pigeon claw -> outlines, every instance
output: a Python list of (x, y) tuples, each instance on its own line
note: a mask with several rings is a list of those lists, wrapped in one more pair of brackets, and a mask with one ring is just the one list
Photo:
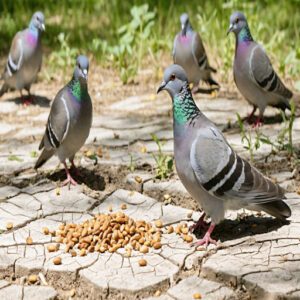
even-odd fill
[(203, 246), (207, 247), (210, 243), (211, 244), (217, 245), (217, 241), (211, 238), (209, 234), (206, 233), (204, 237), (201, 239), (191, 244), (191, 246), (196, 247), (205, 245)]
[[(205, 245), (203, 246), (207, 247), (209, 244), (213, 244), (217, 245), (217, 241), (211, 238), (211, 235), (215, 227), (215, 224), (213, 223), (211, 223), (208, 229), (203, 238), (191, 244), (191, 246), (196, 246), (196, 247)], [(201, 217), (200, 219), (198, 222), (201, 220)]]
[(22, 104), (25, 106), (29, 106), (29, 105), (33, 104), (33, 99), (34, 101), (33, 97), (21, 97)]
[(78, 184), (71, 176), (69, 173), (67, 176), (67, 179), (65, 181), (64, 180), (62, 184), (63, 186), (67, 185), (71, 186), (69, 185), (74, 185), (74, 186)]
[(255, 121), (252, 126), (254, 128), (258, 128), (262, 126), (263, 124), (264, 123), (262, 118), (258, 117)]

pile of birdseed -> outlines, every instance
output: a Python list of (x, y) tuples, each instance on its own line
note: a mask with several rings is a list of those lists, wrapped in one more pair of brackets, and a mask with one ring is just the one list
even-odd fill
[[(114, 253), (120, 248), (125, 248), (125, 256), (130, 257), (133, 250), (138, 251), (143, 254), (148, 253), (150, 248), (159, 249), (162, 247), (161, 238), (163, 231), (163, 224), (161, 220), (157, 220), (152, 224), (143, 220), (135, 220), (131, 218), (123, 212), (115, 212), (117, 213), (99, 214), (94, 217), (79, 224), (71, 223), (59, 225), (58, 230), (50, 232), (47, 227), (43, 227), (43, 233), (52, 235), (56, 237), (56, 244), (50, 244), (47, 248), (49, 252), (54, 252), (59, 250), (60, 244), (65, 244), (65, 252), (69, 253), (73, 256), (84, 256), (89, 252), (91, 253), (96, 251), (102, 253), (107, 252)], [(164, 232), (170, 234), (174, 232), (181, 236), (186, 242), (190, 242), (194, 239), (188, 233), (187, 224), (179, 224), (175, 229), (169, 225)], [(59, 265), (62, 260), (56, 260), (52, 262)]]

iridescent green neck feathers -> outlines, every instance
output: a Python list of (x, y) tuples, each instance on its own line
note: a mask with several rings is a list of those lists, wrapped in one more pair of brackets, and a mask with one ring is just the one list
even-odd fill
[(238, 34), (238, 36), (237, 37), (239, 42), (253, 41), (253, 39), (249, 28), (247, 24), (246, 26), (242, 28)]
[(185, 85), (180, 93), (175, 95), (173, 99), (173, 115), (175, 123), (184, 124), (191, 121), (200, 114), (200, 112), (194, 101), (190, 90), (188, 84)]
[(80, 102), (85, 99), (88, 93), (87, 90), (87, 84), (81, 83), (78, 79), (72, 78), (72, 79), (68, 85), (69, 88), (72, 94), (75, 98), (76, 100)]

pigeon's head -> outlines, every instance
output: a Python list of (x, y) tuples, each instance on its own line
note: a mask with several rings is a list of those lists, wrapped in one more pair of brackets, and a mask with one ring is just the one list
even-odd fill
[(45, 31), (45, 21), (44, 14), (42, 12), (38, 11), (39, 12), (35, 12), (31, 19), (30, 26), (32, 28), (34, 28), (40, 31)]
[(182, 35), (184, 35), (185, 37), (188, 27), (190, 27), (189, 18), (189, 17), (187, 13), (183, 13), (180, 17), (181, 28), (182, 30)]
[(234, 12), (230, 17), (230, 25), (228, 30), (227, 33), (228, 35), (230, 32), (234, 32), (236, 34), (238, 34), (241, 30), (247, 26), (247, 20), (244, 14), (240, 12)]
[(160, 91), (164, 90), (168, 91), (168, 92), (172, 98), (177, 94), (181, 92), (183, 87), (186, 85), (188, 81), (186, 73), (182, 67), (178, 65), (174, 64), (172, 65), (171, 65), (165, 70), (163, 80), (157, 91), (158, 94)]
[(82, 82), (86, 82), (88, 77), (89, 63), (89, 61), (87, 57), (83, 55), (79, 55), (77, 58), (74, 73), (75, 80), (76, 79)]

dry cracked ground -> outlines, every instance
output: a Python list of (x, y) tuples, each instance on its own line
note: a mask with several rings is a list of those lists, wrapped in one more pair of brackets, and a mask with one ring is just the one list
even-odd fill
[[(157, 146), (151, 136), (152, 132), (164, 141), (163, 150), (170, 154), (173, 150), (171, 109), (167, 94), (156, 96), (154, 87), (148, 91), (134, 90), (133, 96), (120, 94), (111, 100), (103, 90), (112, 88), (102, 85), (93, 88), (91, 92), (95, 107), (93, 126), (87, 143), (77, 156), (76, 162), (80, 165), (81, 177), (77, 178), (81, 184), (75, 187), (60, 187), (64, 174), (55, 157), (37, 172), (33, 170), (39, 142), (44, 130), (50, 103), (56, 89), (38, 84), (34, 89), (38, 95), (33, 106), (23, 107), (15, 94), (5, 95), (0, 106), (0, 231), (0, 299), (145, 299), (193, 299), (198, 292), (205, 299), (300, 299), (300, 208), (296, 176), (285, 156), (270, 156), (265, 164), (265, 157), (269, 150), (267, 146), (261, 147), (255, 156), (256, 166), (287, 189), (287, 201), (292, 209), (292, 216), (288, 223), (282, 223), (266, 215), (243, 211), (228, 214), (228, 218), (217, 227), (214, 237), (219, 240), (218, 245), (196, 250), (174, 233), (162, 235), (162, 248), (145, 254), (134, 252), (131, 257), (125, 257), (123, 248), (114, 253), (91, 253), (82, 257), (73, 257), (64, 251), (63, 244), (58, 252), (48, 253), (47, 246), (55, 239), (42, 233), (42, 226), (54, 231), (63, 222), (82, 222), (100, 212), (107, 213), (110, 206), (117, 212), (123, 202), (127, 204), (126, 214), (136, 219), (142, 219), (151, 222), (160, 218), (165, 226), (187, 222), (191, 225), (200, 215), (199, 207), (189, 196), (175, 173), (169, 180), (161, 181), (154, 179), (155, 162), (152, 153), (157, 151)], [(236, 111), (244, 115), (252, 109), (243, 101), (235, 97), (228, 99), (220, 97), (196, 96), (198, 105), (223, 131), (231, 144), (244, 158), (249, 156), (243, 147), (238, 128), (228, 125), (236, 120)], [(270, 136), (275, 136), (283, 125), (276, 123), (263, 126), (263, 131)], [(300, 121), (297, 117), (294, 128), (294, 143), (299, 142)], [(27, 282), (30, 274), (38, 275), (38, 280), (34, 285)], [(56, 255), (62, 258), (62, 265), (53, 265), (53, 259)], [(140, 267), (138, 261), (143, 256), (148, 262), (147, 267)], [(32, 245), (26, 245), (26, 239), (29, 235), (32, 239)], [(13, 223), (13, 229), (7, 230), (8, 222)], [(270, 109), (267, 113), (272, 115), (278, 111)]]

